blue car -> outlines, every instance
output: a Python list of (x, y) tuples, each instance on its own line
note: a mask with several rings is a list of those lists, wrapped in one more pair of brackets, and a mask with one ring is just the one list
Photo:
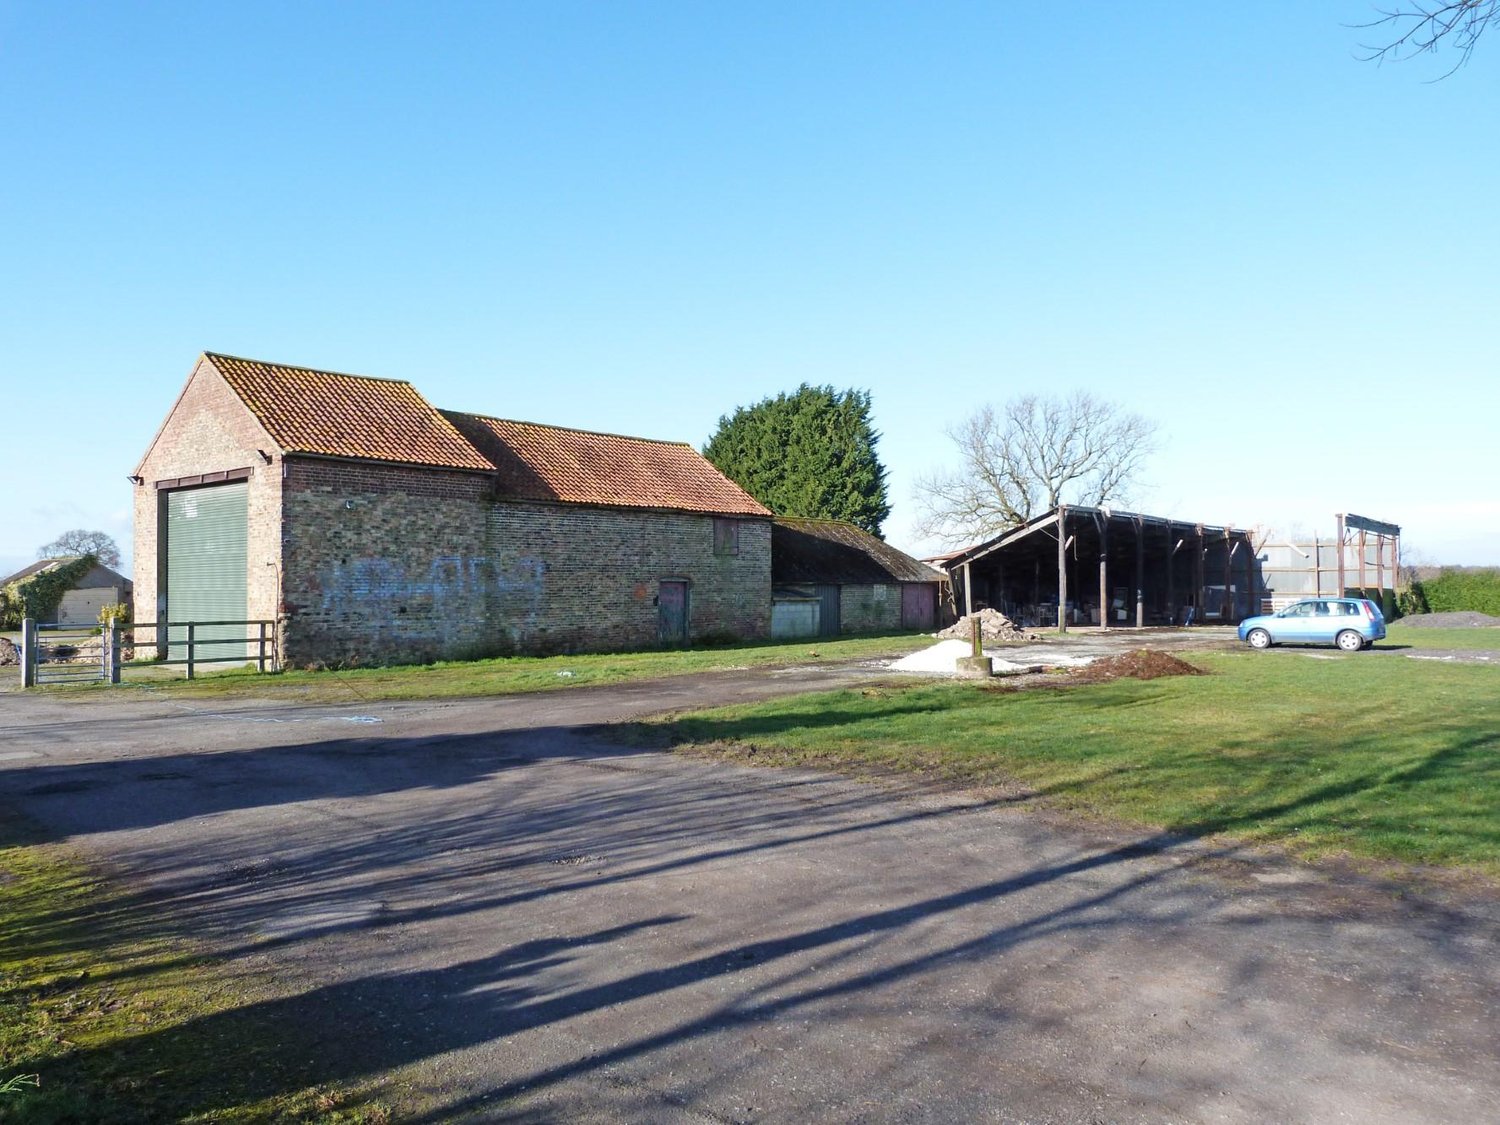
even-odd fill
[(1372, 600), (1359, 598), (1315, 598), (1297, 602), (1274, 614), (1248, 618), (1239, 624), (1238, 637), (1255, 649), (1265, 649), (1274, 644), (1332, 644), (1347, 652), (1359, 651), (1386, 636), (1386, 624), (1381, 610)]

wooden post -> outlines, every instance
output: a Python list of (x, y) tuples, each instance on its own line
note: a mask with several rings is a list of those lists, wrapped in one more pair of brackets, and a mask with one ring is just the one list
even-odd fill
[(1205, 598), (1206, 570), (1206, 545), (1203, 525), (1196, 525), (1196, 553), (1194, 573), (1195, 598), (1194, 605), (1194, 624), (1201, 624), (1203, 620)]
[(258, 624), (258, 672), (263, 674), (266, 669), (266, 622), (261, 620)]
[[(1334, 594), (1342, 598), (1346, 585), (1345, 558), (1345, 548), (1346, 534), (1345, 515), (1341, 513), (1336, 516), (1337, 523), (1338, 587)], [(1318, 593), (1322, 594), (1320, 580)]]
[(1175, 531), (1172, 523), (1169, 519), (1167, 526), (1167, 603), (1168, 623), (1176, 627), (1179, 618), (1175, 595), (1175, 557), (1177, 546), (1174, 540)]
[(1135, 622), (1138, 629), (1144, 627), (1144, 608), (1143, 587), (1144, 565), (1144, 531), (1143, 520), (1139, 517), (1135, 518), (1135, 566), (1134, 575), (1135, 597)]
[[(1367, 595), (1366, 568), (1367, 538), (1367, 530), (1361, 527), (1359, 535), (1359, 544), (1358, 548), (1359, 554), (1359, 583), (1361, 595)], [(1340, 596), (1344, 595), (1344, 591), (1340, 590)]]
[(121, 656), (121, 631), (117, 622), (111, 621), (106, 628), (104, 636), (104, 666), (106, 683), (117, 685), (121, 682), (120, 660)]
[(186, 660), (186, 678), (191, 681), (194, 677), (195, 643), (195, 625), (191, 622), (186, 625), (186, 649), (187, 653)]
[(1224, 535), (1224, 546), (1225, 554), (1223, 570), (1224, 586), (1224, 598), (1223, 609), (1221, 613), (1221, 623), (1229, 623), (1234, 616), (1234, 601), (1232, 593), (1232, 554), (1231, 529), (1226, 528)]
[(37, 678), (36, 666), (38, 657), (36, 623), (34, 619), (26, 618), (22, 621), (21, 644), (21, 653), (22, 687), (27, 688), (36, 686)]
[(1100, 541), (1099, 554), (1099, 585), (1100, 623), (1101, 629), (1107, 630), (1110, 625), (1108, 620), (1111, 609), (1108, 586), (1107, 559), (1109, 516), (1107, 512), (1099, 526)]
[(1067, 631), (1066, 609), (1067, 595), (1066, 550), (1067, 535), (1066, 528), (1066, 506), (1059, 506), (1058, 511), (1057, 539), (1058, 543), (1058, 603), (1057, 610), (1058, 630), (1063, 633)]

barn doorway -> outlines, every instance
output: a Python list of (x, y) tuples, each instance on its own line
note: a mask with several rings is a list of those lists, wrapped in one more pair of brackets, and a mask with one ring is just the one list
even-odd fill
[[(245, 639), (247, 614), (247, 533), (248, 487), (244, 481), (206, 487), (174, 490), (163, 494), (159, 560), (166, 570), (159, 587), (167, 595), (161, 619), (168, 623), (169, 659), (186, 659), (186, 622), (233, 622), (237, 624), (195, 627), (195, 643)], [(210, 649), (194, 655), (219, 657), (240, 655), (230, 643), (213, 643)]]
[(688, 583), (683, 580), (661, 580), (657, 599), (658, 611), (658, 640), (665, 644), (686, 644), (688, 640)]

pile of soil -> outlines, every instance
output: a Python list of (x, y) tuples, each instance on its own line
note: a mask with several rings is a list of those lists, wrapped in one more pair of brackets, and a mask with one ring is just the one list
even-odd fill
[(0, 636), (0, 666), (18, 665), (20, 661), (19, 648), (8, 639)]
[(980, 626), (982, 643), (993, 642), (1040, 641), (1040, 635), (1023, 630), (1003, 614), (991, 608), (986, 608), (974, 614), (962, 617), (954, 624), (936, 634), (939, 639), (969, 640), (972, 635), (973, 623), (977, 620)]
[(1475, 611), (1452, 611), (1412, 615), (1402, 618), (1393, 624), (1417, 627), (1489, 627), (1500, 626), (1500, 618)]
[(1166, 652), (1158, 650), (1141, 649), (1132, 652), (1101, 658), (1069, 673), (1070, 681), (1082, 683), (1098, 683), (1123, 678), (1146, 680), (1177, 675), (1204, 675), (1204, 671)]

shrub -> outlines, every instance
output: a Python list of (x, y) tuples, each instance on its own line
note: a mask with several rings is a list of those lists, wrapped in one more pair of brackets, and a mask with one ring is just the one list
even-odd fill
[(1469, 570), (1444, 568), (1437, 577), (1413, 584), (1413, 589), (1429, 612), (1473, 611), (1500, 617), (1500, 569)]
[(121, 628), (128, 627), (130, 620), (129, 608), (123, 603), (114, 603), (101, 607), (98, 618), (99, 624), (104, 627), (117, 626)]

